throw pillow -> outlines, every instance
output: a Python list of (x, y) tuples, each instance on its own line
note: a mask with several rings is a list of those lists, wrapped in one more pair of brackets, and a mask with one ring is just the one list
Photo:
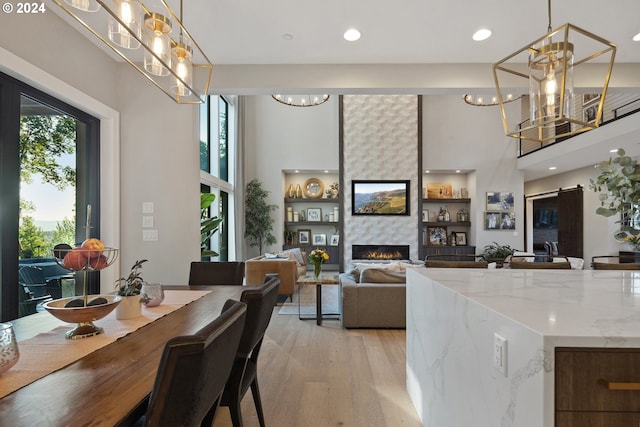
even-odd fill
[(372, 268), (366, 268), (361, 271), (360, 276), (360, 283), (406, 283), (406, 271), (395, 271), (386, 269)]
[(289, 254), (293, 254), (293, 255), (300, 266), (305, 264), (300, 248), (294, 248), (290, 249), (284, 250), (278, 253), (282, 256), (287, 258)]

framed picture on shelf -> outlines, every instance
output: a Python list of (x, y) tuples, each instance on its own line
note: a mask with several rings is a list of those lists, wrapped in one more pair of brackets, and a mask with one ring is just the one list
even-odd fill
[(333, 246), (338, 246), (339, 244), (339, 240), (340, 236), (337, 234), (333, 234), (335, 235), (331, 235), (330, 245)]
[(514, 209), (515, 198), (513, 192), (486, 192), (486, 211), (513, 211)]
[(429, 220), (429, 210), (423, 210), (422, 213), (422, 221), (424, 222), (428, 222)]
[(310, 238), (311, 240), (311, 230), (305, 229), (300, 229), (299, 231), (298, 229), (297, 237), (298, 245), (310, 245), (311, 243)]
[(322, 221), (322, 212), (321, 208), (308, 208), (307, 211), (307, 221), (310, 222), (318, 222)]
[(501, 212), (485, 212), (484, 215), (485, 219), (484, 217), (485, 229), (488, 230), (499, 230), (500, 226)]
[(455, 232), (454, 239), (456, 246), (467, 246), (467, 236), (466, 232)]
[(313, 237), (313, 245), (326, 245), (327, 239), (327, 238), (326, 234), (315, 234), (314, 232)]
[(427, 198), (431, 199), (432, 198), (437, 199), (448, 198), (452, 198), (452, 184), (448, 183), (427, 183)]
[(447, 227), (438, 226), (436, 227), (427, 227), (427, 244), (430, 246), (447, 246)]

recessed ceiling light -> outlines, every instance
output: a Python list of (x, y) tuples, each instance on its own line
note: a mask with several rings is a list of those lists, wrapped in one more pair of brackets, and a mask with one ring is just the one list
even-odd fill
[(475, 32), (472, 37), (474, 41), (482, 41), (487, 39), (492, 35), (492, 31), (488, 29), (484, 28)]
[(459, 170), (454, 171), (457, 173), (458, 173), (462, 172)]
[(325, 170), (324, 173), (329, 173), (329, 171), (327, 170)]
[(351, 29), (347, 30), (344, 34), (344, 39), (348, 41), (356, 41), (360, 39), (361, 35), (361, 33), (356, 29)]
[(618, 149), (612, 149), (608, 152), (613, 153), (617, 153)]
[(555, 170), (558, 168), (554, 166), (552, 166), (548, 168), (550, 169), (548, 170)]
[(430, 173), (430, 170), (425, 170), (425, 173), (428, 173), (426, 174)]
[(640, 33), (639, 33), (635, 35), (632, 39), (634, 41), (640, 41)]

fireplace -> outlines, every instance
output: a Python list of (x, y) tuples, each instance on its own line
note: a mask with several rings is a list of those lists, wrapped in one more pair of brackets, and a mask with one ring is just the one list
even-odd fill
[(409, 256), (410, 250), (409, 245), (352, 245), (352, 260), (409, 260)]

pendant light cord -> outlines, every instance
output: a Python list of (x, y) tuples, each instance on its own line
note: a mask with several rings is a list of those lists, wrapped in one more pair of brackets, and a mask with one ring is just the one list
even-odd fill
[(548, 32), (549, 34), (552, 30), (551, 23), (551, 0), (548, 0)]

